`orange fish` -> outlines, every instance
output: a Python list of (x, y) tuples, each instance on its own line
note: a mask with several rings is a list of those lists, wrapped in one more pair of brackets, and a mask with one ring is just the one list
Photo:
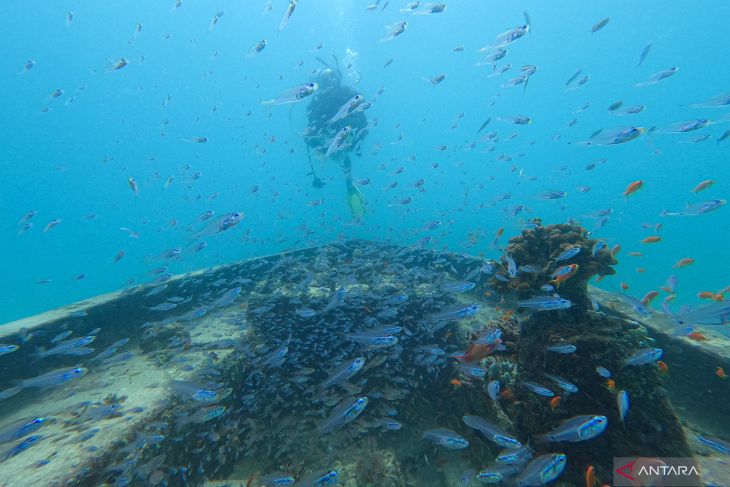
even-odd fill
[(661, 241), (663, 239), (659, 236), (654, 235), (656, 236), (650, 236), (645, 238), (640, 242), (643, 244), (648, 244), (657, 243)]
[(642, 180), (637, 180), (628, 185), (623, 194), (626, 198), (640, 190), (643, 187), (644, 183)]
[(693, 340), (698, 341), (702, 341), (706, 340), (706, 338), (702, 333), (698, 332), (693, 332), (689, 334), (688, 333), (687, 337)]
[(561, 400), (561, 397), (559, 396), (554, 396), (550, 401), (550, 406), (552, 410), (555, 410), (558, 406)]
[(500, 392), (500, 397), (504, 399), (511, 400), (515, 397), (514, 396), (510, 388), (506, 388)]
[(727, 379), (728, 377), (728, 375), (727, 375), (722, 367), (717, 367), (715, 373), (715, 375), (722, 379)]
[(595, 468), (591, 465), (589, 465), (586, 470), (585, 477), (586, 487), (595, 487), (597, 483), (596, 475), (595, 472)]
[(692, 192), (697, 193), (704, 190), (709, 188), (710, 187), (714, 184), (714, 180), (704, 180), (697, 184), (691, 191)]
[(612, 379), (607, 379), (606, 384), (608, 389), (613, 392), (615, 389), (616, 385), (614, 380)]
[(501, 227), (496, 231), (495, 236), (496, 237), (498, 238), (502, 236), (504, 232), (504, 228), (502, 227)]
[(614, 257), (621, 251), (621, 245), (617, 244), (611, 248), (611, 256)]
[(660, 360), (656, 362), (657, 364), (657, 366), (660, 372), (665, 374), (668, 373), (669, 368), (667, 364), (664, 362)]
[(695, 260), (692, 258), (682, 258), (674, 264), (673, 268), (678, 269), (695, 263)]
[(639, 257), (643, 256), (643, 253), (641, 252), (629, 252), (628, 255), (631, 256), (635, 257)]
[(461, 387), (463, 385), (461, 381), (459, 379), (455, 378), (453, 378), (452, 380), (451, 378), (450, 384), (457, 388)]
[(503, 343), (500, 339), (496, 339), (492, 344), (480, 344), (470, 343), (469, 347), (463, 355), (454, 356), (457, 360), (463, 363), (472, 363), (477, 362), (488, 356)]
[(656, 291), (648, 291), (644, 296), (641, 301), (644, 306), (649, 306), (652, 301), (657, 297), (659, 293)]
[(620, 284), (620, 288), (623, 290), (628, 290), (630, 286), (625, 282), (621, 282)]
[(639, 273), (645, 273), (646, 271), (646, 269), (642, 267), (638, 267), (637, 269), (636, 267), (636, 272)]
[(719, 293), (715, 293), (706, 291), (707, 292), (701, 292), (697, 294), (698, 298), (703, 299), (709, 299), (717, 302), (722, 301), (723, 301), (724, 297), (723, 294)]
[(552, 280), (549, 282), (559, 288), (561, 284), (567, 280), (571, 277), (577, 272), (579, 268), (579, 264), (571, 264), (567, 265), (561, 266), (551, 275)]

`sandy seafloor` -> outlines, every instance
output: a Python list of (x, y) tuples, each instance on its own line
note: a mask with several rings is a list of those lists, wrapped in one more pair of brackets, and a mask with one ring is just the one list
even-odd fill
[[(133, 433), (142, 429), (146, 423), (159, 420), (157, 408), (165, 405), (172, 396), (168, 383), (171, 378), (183, 380), (189, 379), (192, 373), (188, 369), (196, 369), (204, 364), (210, 364), (210, 352), (197, 350), (183, 353), (161, 366), (138, 349), (127, 348), (135, 354), (131, 359), (111, 367), (96, 367), (91, 363), (87, 376), (60, 387), (40, 391), (26, 390), (19, 392), (21, 406), (2, 416), (0, 427), (20, 419), (41, 416), (55, 419), (36, 433), (45, 436), (44, 440), (18, 455), (0, 463), (0, 486), (6, 487), (50, 485), (73, 476), (106, 450), (123, 445), (133, 438)], [(75, 420), (67, 411), (73, 411), (81, 401), (101, 401), (108, 396), (125, 397), (122, 406), (123, 416), (104, 419), (85, 424), (83, 429), (90, 427), (101, 428), (97, 435), (81, 444), (72, 442), (78, 434), (73, 426), (65, 426), (63, 422)], [(245, 330), (221, 319), (236, 309), (232, 307), (191, 323), (189, 330), (194, 343), (201, 345), (225, 339), (243, 339)], [(223, 361), (232, 350), (216, 348), (216, 356)], [(43, 320), (23, 319), (21, 325), (31, 328), (35, 320), (39, 325)], [(85, 306), (69, 306), (60, 312), (67, 313), (69, 309), (83, 309)], [(47, 318), (58, 316), (54, 311), (40, 316)], [(85, 304), (98, 304), (100, 300), (87, 300)], [(39, 462), (51, 459), (48, 464), (38, 467)], [(16, 328), (15, 324), (8, 324), (8, 330)], [(136, 408), (144, 408), (140, 413)]]

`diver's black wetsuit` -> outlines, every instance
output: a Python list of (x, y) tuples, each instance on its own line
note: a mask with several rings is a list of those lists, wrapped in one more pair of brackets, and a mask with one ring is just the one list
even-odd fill
[(346, 86), (336, 86), (317, 93), (313, 98), (307, 109), (309, 122), (308, 127), (310, 131), (305, 140), (308, 145), (316, 150), (326, 152), (329, 144), (339, 130), (348, 125), (352, 127), (354, 134), (346, 154), (341, 164), (345, 172), (347, 183), (351, 185), (351, 161), (348, 153), (354, 150), (359, 156), (360, 152), (359, 144), (367, 134), (367, 117), (363, 111), (357, 111), (330, 125), (326, 123), (336, 114), (339, 109), (358, 93), (353, 88)]

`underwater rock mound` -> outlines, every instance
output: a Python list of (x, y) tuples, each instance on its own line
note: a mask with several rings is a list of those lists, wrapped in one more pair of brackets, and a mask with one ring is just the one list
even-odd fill
[[(665, 392), (655, 363), (658, 357), (649, 357), (646, 361), (630, 359), (635, 353), (652, 349), (654, 345), (646, 330), (636, 322), (604, 314), (591, 300), (587, 290), (587, 281), (595, 275), (613, 275), (616, 261), (601, 241), (589, 239), (583, 227), (569, 225), (552, 225), (524, 231), (522, 235), (511, 239), (506, 251), (519, 265), (534, 268), (537, 272), (522, 272), (506, 283), (494, 277), (491, 282), (501, 291), (520, 299), (546, 292), (540, 288), (549, 282), (563, 298), (569, 299), (573, 305), (566, 309), (535, 311), (521, 323), (518, 347), (518, 362), (522, 387), (518, 387), (519, 407), (513, 407), (516, 428), (524, 436), (535, 438), (559, 426), (568, 419), (583, 415), (601, 415), (608, 419), (608, 427), (597, 437), (583, 441), (534, 442), (532, 446), (538, 453), (556, 451), (565, 453), (569, 460), (562, 479), (578, 484), (582, 482), (585, 470), (592, 464), (599, 479), (612, 479), (613, 457), (692, 456), (685, 436)], [(574, 264), (578, 266), (574, 274), (563, 282), (556, 282), (555, 272), (558, 268)], [(530, 384), (544, 385), (547, 391), (535, 392)]]

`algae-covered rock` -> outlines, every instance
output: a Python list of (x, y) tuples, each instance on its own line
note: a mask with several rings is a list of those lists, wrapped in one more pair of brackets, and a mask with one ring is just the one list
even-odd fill
[[(613, 457), (640, 456), (690, 456), (690, 451), (678, 420), (666, 396), (657, 367), (652, 363), (639, 366), (626, 366), (625, 359), (639, 349), (651, 347), (651, 341), (645, 330), (632, 321), (594, 311), (587, 290), (587, 281), (594, 275), (613, 275), (616, 261), (605, 246), (590, 238), (583, 227), (568, 224), (537, 227), (511, 239), (505, 251), (522, 267), (527, 266), (528, 272), (520, 272), (511, 280), (505, 272), (492, 279), (492, 284), (511, 299), (523, 299), (546, 293), (540, 288), (550, 281), (560, 295), (573, 303), (569, 309), (533, 312), (522, 323), (517, 347), (519, 375), (515, 406), (510, 409), (520, 437), (533, 439), (552, 430), (568, 419), (578, 415), (602, 415), (608, 418), (608, 428), (596, 438), (581, 442), (531, 443), (537, 454), (562, 451), (570, 459), (561, 480), (582, 484), (585, 469), (593, 464), (599, 479), (611, 479)], [(617, 405), (618, 390), (626, 390), (630, 399), (630, 409), (624, 421), (619, 416)], [(552, 275), (558, 267), (577, 263), (578, 269), (569, 279), (559, 283)], [(536, 382), (552, 390), (557, 398), (540, 396), (524, 387), (524, 381)], [(546, 374), (563, 378), (578, 387), (578, 392), (568, 393), (548, 378)], [(576, 346), (574, 353), (554, 353), (545, 348), (556, 344)], [(599, 375), (596, 370), (599, 365), (613, 372), (610, 380)]]
[[(587, 308), (589, 304), (587, 292), (587, 282), (594, 275), (604, 276), (616, 274), (613, 267), (617, 262), (603, 241), (590, 238), (587, 230), (579, 225), (558, 224), (524, 230), (521, 235), (511, 238), (505, 250), (505, 257), (509, 256), (516, 262), (518, 269), (516, 277), (512, 278), (508, 275), (506, 259), (503, 258), (504, 268), (491, 278), (489, 284), (502, 295), (511, 295), (517, 299), (524, 299), (545, 293), (542, 287), (549, 283), (563, 297), (570, 300), (579, 308)], [(569, 266), (574, 264), (578, 266), (573, 276), (561, 282), (555, 279), (554, 273), (563, 266)]]
[(353, 464), (343, 465), (339, 470), (345, 480), (340, 484), (346, 487), (399, 487), (408, 485), (406, 481), (403, 469), (394, 452), (389, 450), (375, 449), (367, 449), (357, 456)]

